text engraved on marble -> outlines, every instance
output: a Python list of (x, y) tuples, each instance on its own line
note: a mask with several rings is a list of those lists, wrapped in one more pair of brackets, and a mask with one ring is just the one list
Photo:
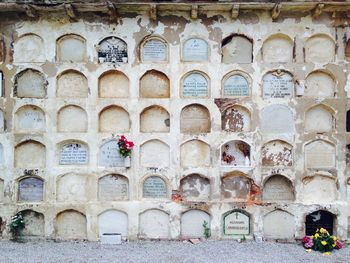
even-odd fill
[(101, 146), (99, 156), (99, 166), (110, 167), (124, 167), (125, 165), (125, 159), (120, 155), (119, 150), (118, 142), (115, 140), (113, 140), (108, 142)]
[(63, 146), (61, 151), (60, 154), (60, 164), (63, 165), (82, 164), (86, 164), (88, 159), (88, 153), (87, 149), (84, 145), (77, 143), (70, 143), (72, 144), (67, 144)]
[(201, 39), (195, 38), (193, 38), (186, 41), (183, 48), (183, 60), (186, 61), (207, 61), (208, 59), (208, 46), (207, 42)]
[(282, 74), (272, 73), (266, 75), (263, 79), (263, 97), (266, 98), (285, 98), (292, 97), (293, 95), (293, 87), (294, 89), (293, 79), (291, 75), (286, 73)]
[(237, 74), (237, 75), (230, 76), (230, 77), (225, 80), (224, 85), (223, 96), (249, 96), (249, 85), (247, 80), (242, 76)]
[(225, 217), (224, 220), (224, 233), (227, 235), (248, 235), (249, 233), (249, 217), (246, 215), (240, 212), (233, 212)]
[(145, 62), (149, 62), (166, 61), (167, 59), (167, 48), (166, 44), (159, 40), (154, 39), (146, 42), (143, 47), (143, 59)]
[(155, 176), (152, 176), (145, 180), (143, 187), (143, 197), (148, 198), (165, 198), (167, 195), (167, 191), (165, 182), (160, 178)]
[(37, 178), (27, 178), (22, 180), (21, 180), (19, 184), (19, 200), (24, 201), (42, 201), (43, 199), (43, 181)]
[(208, 95), (208, 82), (206, 78), (202, 75), (198, 73), (192, 73), (184, 79), (183, 84), (183, 96), (186, 97), (207, 97)]

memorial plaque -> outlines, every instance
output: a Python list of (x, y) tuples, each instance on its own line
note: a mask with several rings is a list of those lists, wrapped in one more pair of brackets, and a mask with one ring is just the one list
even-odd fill
[(285, 201), (290, 200), (290, 201), (294, 200), (293, 186), (291, 182), (286, 178), (282, 176), (278, 175), (274, 175), (269, 178), (264, 185), (263, 192), (263, 200), (278, 201)]
[(108, 167), (124, 167), (125, 165), (125, 158), (124, 158), (120, 155), (119, 150), (118, 141), (116, 140), (112, 140), (107, 142), (100, 147), (99, 158), (99, 166)]
[(21, 129), (45, 130), (45, 117), (44, 113), (40, 108), (33, 106), (26, 106), (22, 108), (16, 113), (18, 119), (17, 120), (17, 129)]
[(148, 62), (154, 62), (167, 61), (167, 44), (159, 40), (155, 39), (151, 39), (146, 42), (145, 43), (143, 47), (143, 61)]
[(249, 216), (237, 211), (235, 211), (225, 216), (224, 221), (224, 234), (227, 235), (249, 235), (250, 229), (250, 225), (249, 227), (250, 221)]
[(63, 146), (60, 153), (60, 159), (59, 163), (62, 165), (85, 164), (87, 164), (88, 158), (88, 151), (85, 145), (83, 145), (79, 143), (71, 143)]
[(202, 74), (198, 73), (193, 73), (189, 75), (183, 80), (183, 96), (186, 97), (208, 97), (209, 94), (208, 89), (208, 82), (207, 80)]
[(314, 235), (317, 229), (324, 228), (328, 231), (330, 235), (334, 235), (333, 234), (334, 215), (331, 213), (327, 211), (326, 211), (321, 210), (314, 212), (306, 216), (305, 227), (305, 235), (309, 236)]
[(305, 158), (306, 168), (331, 168), (335, 167), (335, 147), (332, 145), (324, 141), (320, 140), (312, 142), (305, 146)]
[(294, 88), (293, 77), (289, 74), (284, 72), (278, 73), (279, 72), (275, 72), (267, 74), (266, 74), (263, 79), (263, 97), (266, 98), (288, 98), (293, 96), (294, 92)]
[(100, 63), (106, 62), (110, 62), (114, 63), (118, 62), (122, 62), (126, 63), (128, 59), (127, 48), (127, 44), (122, 40), (118, 38), (114, 37), (110, 37), (110, 38), (105, 39), (99, 44), (98, 57)]
[(26, 178), (20, 181), (19, 184), (19, 200), (22, 201), (42, 201), (43, 199), (43, 181), (40, 179), (33, 177), (29, 177), (31, 178)]
[(108, 175), (103, 177), (99, 179), (98, 185), (99, 189), (98, 194), (100, 202), (101, 201), (110, 201), (123, 200), (127, 200), (129, 195), (128, 190), (128, 181), (126, 177), (118, 175), (115, 175), (111, 174), (113, 175)]
[(166, 198), (167, 196), (167, 189), (166, 184), (164, 181), (164, 180), (157, 176), (151, 176), (144, 181), (143, 190), (143, 197), (146, 198)]
[(184, 43), (183, 50), (183, 60), (186, 61), (207, 61), (208, 59), (208, 46), (207, 42), (201, 39), (197, 38), (191, 38)]
[(249, 85), (247, 80), (241, 75), (237, 74), (231, 76), (225, 80), (223, 87), (223, 95), (224, 97), (233, 96), (238, 96), (236, 97), (245, 96), (249, 96)]

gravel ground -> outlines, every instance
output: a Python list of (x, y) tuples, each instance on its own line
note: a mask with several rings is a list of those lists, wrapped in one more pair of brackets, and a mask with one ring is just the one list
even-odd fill
[(216, 262), (216, 263), (233, 262), (252, 262), (256, 263), (267, 262), (271, 263), (274, 262), (284, 263), (293, 262), (316, 262), (321, 263), (326, 262), (337, 263), (343, 262), (350, 263), (350, 246), (348, 245), (341, 250), (332, 252), (330, 256), (324, 256), (320, 253), (316, 252), (306, 253), (302, 246), (295, 244), (285, 244), (268, 242), (260, 243), (249, 241), (242, 243), (230, 240), (231, 241), (205, 241), (199, 244), (195, 245), (178, 241), (143, 241), (124, 243), (121, 245), (104, 245), (94, 242), (69, 242), (33, 241), (25, 243), (16, 243), (8, 241), (0, 241), (0, 262), (3, 263), (19, 262), (23, 263), (36, 262), (58, 262), (71, 263), (87, 262), (102, 263), (107, 262), (140, 263), (144, 262), (165, 263), (193, 263)]

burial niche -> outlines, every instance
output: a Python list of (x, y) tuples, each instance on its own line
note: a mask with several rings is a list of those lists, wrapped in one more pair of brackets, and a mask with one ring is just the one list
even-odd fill
[[(346, 155), (346, 159), (345, 157), (346, 161), (346, 165), (348, 169), (350, 166), (350, 144), (347, 144), (346, 147), (346, 151), (345, 149)], [(1, 163), (1, 157), (0, 158), (0, 165)], [(1, 152), (0, 151), (0, 156), (1, 156)]]
[(141, 77), (140, 82), (140, 88), (139, 92), (140, 94), (140, 98), (169, 98), (170, 96), (170, 81), (168, 77), (163, 73), (159, 71), (155, 70), (149, 70)]
[(288, 72), (280, 70), (275, 70), (277, 71), (270, 72), (264, 75), (263, 80), (263, 98), (267, 99), (268, 98), (290, 98), (294, 96), (294, 87), (293, 76)]
[(253, 59), (253, 44), (252, 40), (251, 40), (246, 37), (242, 35), (233, 34), (223, 39), (222, 44), (222, 62), (227, 64), (238, 63), (252, 63)]
[(87, 199), (88, 175), (76, 174), (66, 174), (64, 175), (59, 177), (57, 181), (57, 201), (62, 202), (80, 202), (87, 201)]
[(314, 235), (317, 229), (324, 228), (328, 231), (330, 235), (333, 235), (333, 231), (334, 225), (335, 215), (330, 212), (323, 210), (318, 210), (306, 216), (305, 225), (305, 235), (308, 236)]
[(201, 72), (197, 71), (193, 71), (185, 75), (182, 80), (182, 89), (181, 96), (184, 98), (207, 98), (210, 96), (209, 93), (210, 90), (209, 85), (209, 80), (208, 76)]
[(333, 39), (327, 35), (323, 34), (319, 34), (311, 37), (307, 40), (304, 48), (305, 56), (305, 62), (322, 63), (326, 63), (333, 62), (335, 58), (335, 47), (336, 49), (335, 43)]
[(86, 219), (85, 215), (75, 210), (65, 210), (57, 215), (56, 220), (56, 236), (60, 239), (87, 239), (87, 230)]
[(57, 97), (64, 98), (87, 98), (88, 96), (89, 91), (87, 78), (81, 73), (77, 71), (73, 70), (69, 70), (60, 74), (57, 78)]
[(129, 96), (129, 80), (127, 76), (123, 73), (119, 71), (115, 70), (111, 70), (113, 71), (108, 71), (104, 73), (100, 76), (98, 81), (99, 97), (102, 98), (128, 98)]
[(245, 97), (250, 96), (250, 85), (247, 79), (247, 78), (246, 74), (240, 73), (230, 73), (229, 75), (224, 77), (223, 81), (222, 94), (223, 97)]
[(124, 157), (120, 155), (119, 151), (118, 140), (114, 139), (112, 139), (105, 142), (100, 146), (98, 160), (98, 165), (104, 167), (125, 167), (126, 163)]
[(304, 177), (302, 181), (303, 183), (303, 198), (304, 202), (311, 203), (318, 203), (325, 202), (329, 203), (335, 201), (337, 197), (337, 190), (335, 178), (330, 176), (326, 176), (315, 174), (317, 175)]
[(181, 179), (180, 184), (180, 190), (183, 200), (188, 201), (209, 201), (210, 195), (210, 180), (198, 174), (191, 174)]
[(281, 210), (275, 210), (271, 212), (264, 216), (263, 221), (263, 227), (264, 237), (268, 239), (280, 239), (289, 240), (294, 239), (295, 231), (296, 229), (294, 216), (291, 214), (285, 211)]
[(350, 132), (350, 110), (348, 110), (346, 114), (346, 132)]
[(32, 140), (22, 142), (15, 147), (15, 167), (20, 168), (44, 168), (46, 164), (46, 150), (44, 145), (39, 142)]
[(295, 199), (294, 190), (293, 185), (291, 181), (285, 177), (281, 175), (273, 175), (268, 178), (264, 184), (263, 190), (262, 193), (262, 199), (265, 201), (275, 202), (284, 201), (282, 202), (290, 201), (294, 201)]
[(97, 48), (98, 50), (98, 57), (99, 63), (109, 62), (114, 63), (127, 63), (128, 61), (127, 45), (125, 41), (124, 41), (119, 38), (113, 36), (111, 37), (106, 38), (100, 42)]
[(169, 167), (170, 161), (170, 147), (165, 143), (159, 140), (154, 139), (156, 140), (152, 140), (148, 141), (141, 145), (140, 150), (140, 162), (141, 166), (146, 167), (158, 168), (163, 167)]
[(141, 58), (143, 62), (167, 62), (168, 60), (168, 45), (166, 41), (158, 37), (152, 37), (145, 40), (141, 47)]
[(292, 166), (293, 164), (293, 156), (292, 152), (293, 148), (292, 145), (288, 144), (288, 143), (281, 140), (275, 140), (268, 142), (263, 146), (261, 151), (262, 161), (262, 166), (266, 166), (271, 167), (279, 166), (283, 167), (288, 166)]
[(208, 50), (208, 44), (205, 40), (198, 38), (190, 38), (184, 42), (182, 50), (182, 59), (183, 61), (196, 62), (208, 61), (209, 54)]
[(89, 153), (87, 145), (83, 143), (72, 141), (67, 143), (67, 142), (62, 145), (61, 146), (59, 156), (59, 164), (62, 165), (83, 165), (88, 163), (88, 155)]
[(71, 35), (67, 35), (60, 37), (57, 41), (57, 52), (56, 57), (58, 61), (63, 62), (82, 62), (86, 60), (86, 40), (82, 37), (78, 35), (74, 34), (69, 34)]
[(350, 39), (349, 39), (346, 44), (345, 51), (345, 57), (349, 62), (350, 58)]
[(182, 109), (180, 119), (180, 129), (181, 133), (197, 134), (202, 133), (209, 133), (211, 129), (211, 125), (210, 114), (207, 108), (202, 105), (198, 104), (192, 104), (187, 106), (186, 106)]
[(128, 179), (124, 176), (116, 174), (110, 174), (100, 178), (98, 181), (98, 200), (101, 201), (115, 201), (128, 200), (129, 198), (129, 186)]
[(243, 141), (239, 140), (234, 140), (226, 143), (221, 146), (221, 165), (232, 166), (247, 167), (251, 166), (251, 149), (250, 145)]
[(0, 108), (0, 133), (4, 132), (5, 130), (5, 122), (4, 113)]
[(333, 115), (329, 108), (324, 105), (320, 104), (322, 105), (317, 105), (309, 109), (305, 114), (305, 131), (310, 132), (322, 133), (327, 132), (332, 132), (335, 123)]
[(45, 114), (42, 109), (34, 105), (26, 105), (18, 109), (15, 115), (16, 117), (15, 126), (17, 131), (45, 131), (46, 129), (46, 123)]
[(165, 212), (161, 210), (155, 209), (150, 209), (140, 214), (140, 218), (139, 237), (141, 238), (160, 239), (164, 239), (169, 238), (170, 227), (169, 224), (169, 215)]
[(42, 179), (35, 177), (27, 177), (25, 178), (24, 178), (19, 181), (18, 190), (18, 199), (19, 201), (30, 202), (38, 202), (43, 201), (43, 196), (44, 182)]
[(294, 44), (292, 39), (286, 35), (282, 34), (275, 34), (266, 39), (263, 44), (262, 51), (263, 60), (264, 62), (273, 63), (289, 63), (293, 61), (293, 48)]
[(228, 108), (223, 111), (221, 115), (221, 120), (222, 130), (234, 132), (246, 132), (250, 131), (251, 117), (250, 111), (244, 107), (238, 105), (234, 105), (234, 106)]
[(305, 90), (304, 97), (315, 98), (333, 98), (335, 95), (335, 89), (336, 83), (334, 77), (328, 73), (321, 71), (313, 71), (307, 76), (306, 81), (306, 85)]
[(23, 218), (25, 226), (26, 227), (22, 229), (21, 234), (22, 236), (34, 238), (37, 237), (43, 237), (45, 234), (45, 226), (44, 215), (41, 213), (31, 210), (23, 210), (25, 211), (21, 211)]
[(15, 97), (22, 98), (45, 98), (47, 94), (47, 87), (48, 83), (42, 73), (36, 70), (32, 69), (27, 69), (23, 71), (22, 71), (15, 76), (14, 85), (14, 89), (13, 94)]
[(155, 105), (147, 108), (142, 111), (140, 117), (140, 131), (143, 132), (159, 132), (157, 133), (165, 132), (169, 132), (170, 130), (170, 116), (167, 110), (160, 106)]
[(181, 237), (186, 238), (200, 238), (204, 237), (203, 225), (204, 221), (206, 221), (210, 228), (210, 215), (202, 210), (194, 209), (186, 212), (182, 214), (181, 219)]
[(57, 120), (57, 126), (58, 132), (87, 132), (88, 121), (87, 120), (87, 114), (84, 109), (78, 106), (74, 105), (68, 105), (61, 108), (58, 113)]
[(203, 166), (207, 167), (210, 166), (210, 146), (206, 143), (202, 141), (198, 140), (191, 140), (186, 142), (182, 145), (180, 149), (181, 165), (183, 167), (199, 167)]
[(260, 117), (260, 128), (262, 133), (269, 133), (273, 134), (280, 133), (294, 133), (294, 118), (292, 112), (288, 106), (277, 104), (273, 104), (275, 105), (270, 105), (265, 107), (261, 112)]
[(43, 62), (45, 61), (45, 52), (44, 43), (42, 39), (42, 38), (37, 35), (33, 34), (29, 33), (31, 34), (26, 34), (22, 36), (17, 40), (15, 41), (14, 46), (14, 52), (13, 56), (14, 62), (18, 63)]
[(147, 178), (146, 178), (143, 183), (143, 198), (167, 198), (168, 195), (167, 190), (167, 185), (166, 183), (161, 177), (157, 176), (151, 176)]
[(248, 178), (245, 173), (240, 172), (237, 171), (229, 173), (228, 174), (221, 178), (221, 189), (222, 199), (239, 199), (246, 200), (249, 198), (251, 186), (252, 179)]
[(229, 212), (224, 215), (224, 234), (227, 235), (249, 235), (251, 231), (250, 230), (250, 217), (248, 213), (242, 210), (234, 210)]
[(329, 142), (322, 140), (315, 140), (305, 145), (305, 164), (306, 168), (334, 168), (335, 166), (335, 146)]
[(121, 107), (114, 105), (105, 108), (100, 112), (99, 117), (99, 131), (102, 132), (121, 132), (119, 133), (128, 132), (130, 129), (130, 124), (129, 113)]
[(121, 211), (115, 210), (107, 210), (99, 215), (98, 218), (99, 234), (100, 238), (103, 234), (121, 234), (122, 238), (126, 239), (128, 235), (128, 215), (125, 213)]

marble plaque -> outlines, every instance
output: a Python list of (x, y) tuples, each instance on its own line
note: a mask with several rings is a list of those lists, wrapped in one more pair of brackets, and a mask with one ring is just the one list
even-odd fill
[(33, 106), (29, 106), (29, 107), (26, 106), (17, 113), (18, 117), (18, 129), (25, 129), (44, 130), (45, 128), (45, 116), (42, 110), (37, 107)]
[(143, 197), (146, 198), (166, 198), (167, 196), (167, 188), (165, 183), (164, 180), (159, 177), (155, 176), (151, 176), (144, 181), (143, 190)]
[(263, 200), (267, 200), (276, 202), (277, 201), (290, 201), (294, 200), (294, 196), (293, 187), (292, 183), (286, 178), (282, 176), (278, 175), (274, 175), (268, 179), (264, 185), (262, 197)]
[(30, 178), (26, 178), (20, 181), (19, 184), (19, 200), (22, 201), (42, 201), (43, 199), (43, 181), (37, 178), (31, 177)]
[(103, 177), (99, 179), (98, 188), (99, 188), (98, 192), (99, 200), (102, 201), (108, 201), (127, 200), (128, 198), (128, 181), (126, 177), (112, 174), (113, 175), (108, 175)]
[(294, 87), (293, 78), (290, 74), (286, 73), (283, 72), (279, 74), (276, 72), (272, 73), (270, 73), (264, 76), (263, 81), (263, 97), (266, 98), (288, 98), (293, 96), (294, 92)]
[(208, 97), (208, 82), (207, 80), (202, 74), (198, 73), (193, 73), (189, 75), (183, 80), (183, 96), (186, 97)]
[(63, 146), (60, 153), (60, 159), (59, 163), (62, 165), (85, 164), (87, 164), (88, 156), (88, 152), (87, 147), (79, 143), (71, 143)]
[(249, 223), (249, 217), (241, 212), (235, 211), (235, 212), (228, 214), (224, 219), (224, 231), (225, 235), (249, 235), (250, 230)]
[(98, 53), (99, 63), (108, 62), (116, 63), (117, 62), (121, 62), (126, 63), (128, 59), (127, 48), (127, 44), (122, 40), (118, 38), (114, 37), (109, 37), (100, 42), (99, 47)]
[(305, 148), (305, 160), (306, 168), (331, 168), (335, 167), (336, 158), (335, 147), (331, 144), (327, 142), (321, 140), (317, 140), (306, 145)]
[(148, 62), (153, 62), (166, 61), (167, 59), (167, 47), (166, 43), (156, 39), (151, 39), (144, 44), (143, 49), (143, 61)]
[(116, 140), (112, 140), (107, 142), (100, 147), (99, 158), (99, 166), (108, 167), (124, 167), (125, 165), (125, 158), (122, 157), (119, 152), (118, 141)]
[(207, 61), (208, 59), (208, 46), (207, 42), (201, 39), (197, 38), (191, 38), (184, 43), (183, 50), (183, 60), (186, 61)]
[(225, 80), (223, 87), (223, 95), (224, 97), (233, 96), (238, 96), (236, 97), (243, 96), (249, 96), (249, 85), (247, 79), (242, 76), (238, 74), (231, 76)]

